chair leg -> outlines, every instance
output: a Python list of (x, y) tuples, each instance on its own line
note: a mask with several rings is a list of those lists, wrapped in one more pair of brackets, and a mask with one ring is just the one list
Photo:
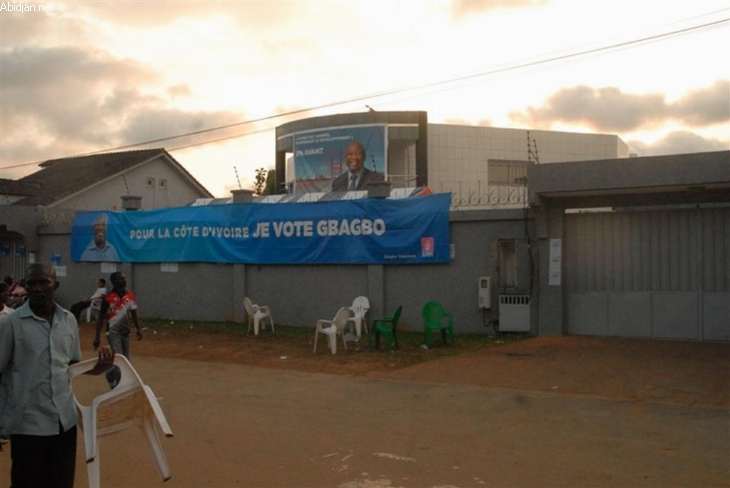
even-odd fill
[(259, 330), (259, 324), (260, 320), (259, 318), (255, 318), (254, 321), (254, 335), (257, 336), (258, 336)]
[(154, 428), (151, 413), (149, 413), (146, 418), (142, 427), (144, 431), (156, 462), (159, 474), (163, 478), (163, 482), (169, 480), (171, 476), (169, 465), (167, 461), (158, 436)]
[(319, 333), (317, 329), (315, 329), (314, 346), (313, 350), (313, 354), (316, 354), (317, 342)]
[(100, 469), (98, 456), (93, 460), (87, 463), (87, 470), (88, 482), (89, 488), (100, 488)]
[(431, 345), (431, 330), (428, 328), (426, 328), (425, 333), (424, 344), (426, 347), (430, 347)]
[(272, 333), (275, 333), (274, 323), (273, 318), (270, 314), (269, 316), (270, 322)]
[(336, 334), (327, 334), (328, 339), (330, 347), (332, 354), (336, 354), (337, 347)]

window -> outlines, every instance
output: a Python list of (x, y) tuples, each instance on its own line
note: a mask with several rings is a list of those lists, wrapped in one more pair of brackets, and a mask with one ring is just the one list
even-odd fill
[(147, 177), (146, 180), (146, 186), (149, 188), (154, 188), (155, 186), (155, 178), (151, 177)]
[(158, 183), (160, 189), (164, 190), (167, 189), (167, 180), (165, 179), (160, 179)]
[(529, 161), (509, 160), (496, 160), (490, 159), (488, 162), (488, 179), (490, 185), (511, 186), (524, 186), (526, 182), (527, 167), (530, 163)]

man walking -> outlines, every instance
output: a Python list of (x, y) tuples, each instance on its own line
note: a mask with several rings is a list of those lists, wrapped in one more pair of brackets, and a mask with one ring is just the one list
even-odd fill
[[(106, 335), (109, 343), (116, 352), (120, 353), (130, 360), (131, 347), (130, 342), (130, 321), (135, 325), (137, 340), (141, 340), (142, 336), (137, 311), (137, 304), (135, 296), (131, 291), (126, 289), (126, 278), (120, 271), (110, 274), (110, 280), (112, 284), (112, 290), (107, 294), (102, 302), (100, 311), (97, 318), (95, 336), (93, 345), (96, 350), (100, 344), (100, 334), (104, 323), (108, 322)], [(112, 389), (117, 386), (121, 378), (121, 372), (118, 367), (114, 367), (105, 375)]]

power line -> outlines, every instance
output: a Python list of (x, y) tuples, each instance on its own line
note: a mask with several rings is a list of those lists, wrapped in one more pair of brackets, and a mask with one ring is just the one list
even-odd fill
[[(74, 155), (67, 158), (85, 156), (133, 148), (212, 132), (236, 127), (268, 121), (275, 119), (324, 109), (385, 96), (401, 93), (439, 87), (464, 81), (471, 80), (522, 69), (536, 67), (580, 57), (594, 55), (611, 51), (633, 47), (650, 42), (654, 42), (681, 35), (685, 35), (696, 31), (718, 27), (728, 22), (730, 18), (720, 20), (627, 41), (619, 42), (605, 46), (581, 50), (573, 53), (561, 54), (547, 58), (521, 62), (440, 81), (416, 86), (395, 88), (368, 94), (355, 96), (351, 98), (287, 112), (220, 126), (137, 143), (130, 144)], [(264, 132), (271, 129), (264, 129), (257, 131), (244, 133), (182, 146), (167, 151), (174, 151), (214, 143)], [(11, 166), (7, 166), (3, 169), (9, 169), (38, 164), (43, 161), (38, 161)]]

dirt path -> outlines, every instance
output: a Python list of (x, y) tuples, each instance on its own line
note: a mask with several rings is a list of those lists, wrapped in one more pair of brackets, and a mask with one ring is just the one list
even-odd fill
[[(176, 436), (162, 441), (174, 476), (162, 486), (141, 433), (133, 429), (101, 439), (102, 487), (337, 487), (341, 488), (420, 487), (689, 487), (730, 487), (730, 345), (575, 337), (535, 338), (407, 367), (416, 352), (353, 351), (312, 355), (310, 340), (269, 336), (221, 335), (182, 329), (169, 334), (146, 332), (147, 338), (133, 344), (132, 362), (157, 395)], [(9, 449), (0, 455), (0, 488), (8, 486)], [(80, 441), (76, 487), (88, 486)], [(85, 356), (91, 356), (91, 327), (81, 328)]]

